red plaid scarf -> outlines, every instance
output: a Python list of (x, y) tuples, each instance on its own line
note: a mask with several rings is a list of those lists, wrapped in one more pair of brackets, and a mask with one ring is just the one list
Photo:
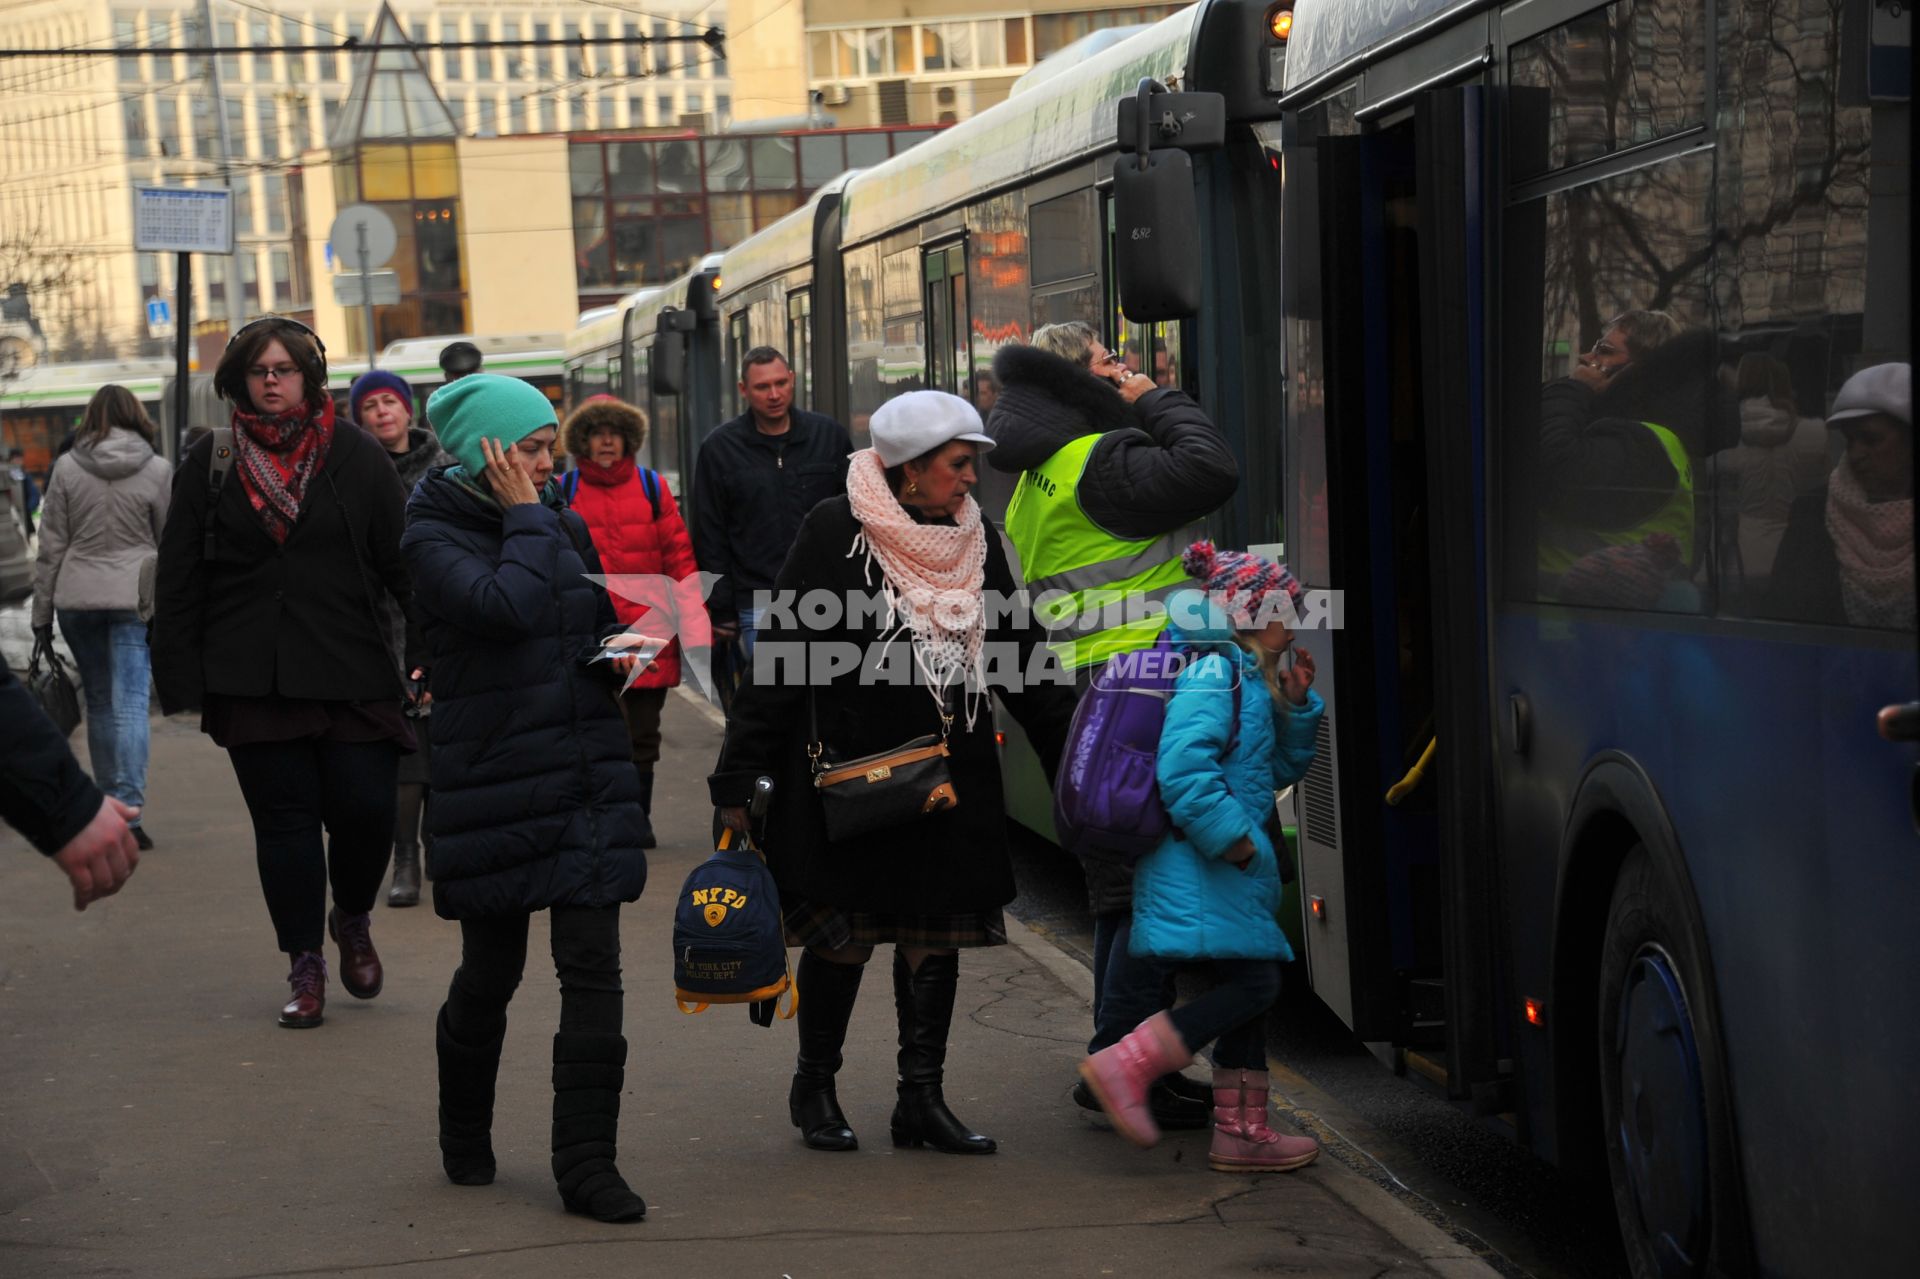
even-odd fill
[(298, 517), (312, 477), (321, 469), (329, 452), (334, 432), (334, 411), (330, 398), (317, 416), (306, 403), (279, 415), (263, 415), (236, 409), (232, 416), (238, 475), (251, 507), (270, 536), (278, 543), (284, 543)]

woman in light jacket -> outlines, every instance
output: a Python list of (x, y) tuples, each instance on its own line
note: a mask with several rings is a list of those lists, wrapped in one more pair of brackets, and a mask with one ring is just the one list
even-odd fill
[(1294, 644), (1286, 604), (1298, 601), (1302, 589), (1286, 568), (1255, 554), (1220, 550), (1203, 541), (1190, 547), (1182, 561), (1190, 575), (1206, 584), (1206, 594), (1179, 592), (1167, 602), (1173, 638), (1191, 660), (1178, 678), (1162, 732), (1155, 771), (1172, 829), (1136, 867), (1132, 953), (1169, 963), (1206, 965), (1217, 984), (1195, 1000), (1147, 1018), (1121, 1040), (1085, 1059), (1080, 1072), (1122, 1135), (1144, 1147), (1159, 1139), (1147, 1091), (1166, 1072), (1184, 1068), (1203, 1045), (1214, 1042), (1212, 1169), (1227, 1172), (1283, 1171), (1303, 1166), (1319, 1154), (1313, 1139), (1274, 1132), (1268, 1125), (1265, 1015), (1280, 990), (1280, 963), (1294, 956), (1277, 918), (1282, 892), (1274, 792), (1301, 779), (1313, 759), (1323, 702), (1311, 689), (1315, 664), (1304, 649), (1283, 673), (1280, 659)]
[[(55, 463), (43, 504), (32, 613), (36, 639), (50, 642), (55, 615), (77, 663), (86, 699), (86, 726), (93, 773), (104, 791), (132, 808), (142, 808), (148, 763), (151, 671), (146, 622), (152, 611), (153, 565), (169, 506), (171, 466), (153, 449), (154, 426), (137, 399), (124, 386), (105, 385), (91, 398), (73, 448)], [(132, 826), (140, 850), (154, 847), (138, 816)]]

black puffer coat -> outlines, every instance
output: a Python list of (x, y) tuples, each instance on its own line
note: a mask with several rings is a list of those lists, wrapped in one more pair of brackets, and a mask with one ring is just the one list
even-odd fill
[(430, 866), (437, 912), (454, 919), (527, 913), (554, 905), (603, 906), (639, 898), (647, 877), (637, 779), (609, 676), (585, 665), (603, 637), (618, 629), (607, 595), (583, 576), (600, 569), (584, 524), (563, 506), (521, 505), (503, 510), (436, 470), (422, 479), (409, 504), (402, 547), (416, 582), (414, 601), (430, 657), (433, 804)]
[(1189, 396), (1175, 388), (1157, 388), (1129, 405), (1111, 384), (1065, 359), (1031, 346), (1008, 346), (997, 354), (992, 368), (1001, 387), (985, 426), (997, 445), (984, 459), (997, 470), (1013, 474), (1039, 466), (1071, 440), (1096, 432), (1106, 436), (1092, 449), (1078, 493), (1084, 515), (1096, 526), (1115, 537), (1132, 540), (1158, 537), (1196, 522), (1221, 507), (1237, 489), (1238, 466), (1221, 431)]
[[(851, 911), (921, 914), (953, 914), (993, 909), (1013, 899), (1015, 884), (1008, 849), (1000, 764), (990, 709), (982, 705), (971, 731), (960, 712), (952, 726), (950, 773), (959, 803), (952, 809), (837, 845), (829, 841), (807, 758), (809, 689), (802, 683), (755, 683), (750, 679), (735, 696), (723, 751), (709, 788), (715, 806), (746, 805), (756, 776), (770, 775), (776, 786), (764, 838), (770, 868), (787, 905), (798, 899)], [(919, 735), (939, 733), (939, 712), (923, 683), (864, 682), (857, 669), (816, 690), (820, 733), (837, 760), (890, 750)], [(880, 566), (848, 551), (863, 528), (843, 495), (819, 503), (804, 521), (776, 584), (776, 590), (868, 596), (880, 590)], [(1000, 698), (1027, 732), (1052, 776), (1056, 768), (1073, 707), (1072, 689), (1055, 682), (1004, 695)], [(762, 655), (774, 644), (854, 643), (865, 656), (879, 653), (884, 639), (880, 627), (870, 615), (856, 627), (764, 629), (757, 642)], [(1022, 671), (1046, 636), (1039, 626), (988, 625), (988, 654), (1015, 652)], [(1015, 587), (996, 529), (987, 525), (984, 590), (1009, 595)], [(904, 634), (893, 642), (903, 662), (912, 637)]]

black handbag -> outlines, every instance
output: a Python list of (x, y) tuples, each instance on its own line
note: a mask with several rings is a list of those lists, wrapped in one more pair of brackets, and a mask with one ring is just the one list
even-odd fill
[(29, 666), (27, 683), (37, 701), (65, 739), (81, 724), (82, 715), (78, 691), (70, 669), (48, 640), (36, 640)]
[(809, 692), (810, 743), (807, 748), (816, 792), (820, 797), (829, 838), (836, 842), (908, 823), (919, 816), (952, 809), (959, 802), (950, 777), (948, 739), (953, 718), (942, 698), (940, 734), (920, 736), (892, 749), (845, 761), (832, 761), (819, 734), (816, 701)]

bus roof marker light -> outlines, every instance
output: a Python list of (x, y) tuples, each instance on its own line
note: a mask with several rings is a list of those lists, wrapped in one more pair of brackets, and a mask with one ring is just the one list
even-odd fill
[(1546, 1025), (1546, 1015), (1543, 1001), (1534, 997), (1526, 997), (1524, 1001), (1524, 1012), (1527, 1023), (1532, 1026), (1543, 1029)]

